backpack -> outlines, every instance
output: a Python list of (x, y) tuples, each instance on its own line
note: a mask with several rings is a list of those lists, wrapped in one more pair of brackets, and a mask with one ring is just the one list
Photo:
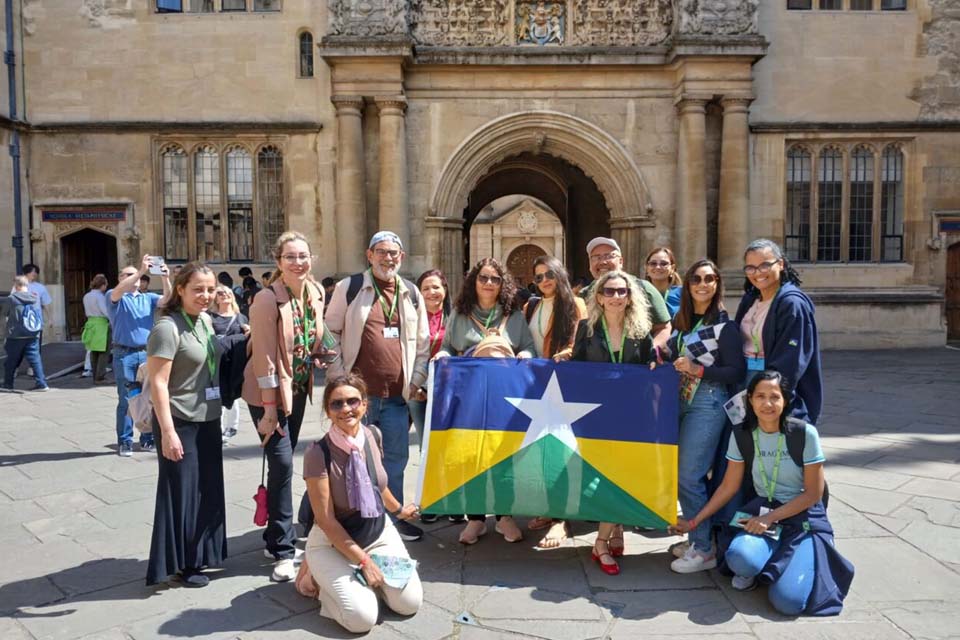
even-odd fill
[[(346, 303), (348, 307), (355, 299), (363, 285), (364, 273), (362, 272), (351, 275), (346, 294)], [(415, 310), (419, 310), (420, 298), (420, 292), (417, 286), (412, 282), (404, 278), (400, 278), (406, 286), (412, 292), (411, 301)]]
[(11, 303), (14, 304), (15, 320), (13, 324), (9, 329), (9, 336), (12, 338), (33, 338), (39, 336), (41, 330), (43, 325), (42, 314), (38, 304), (26, 304), (20, 301), (15, 298), (11, 298)]
[[(463, 357), (515, 358), (515, 353), (512, 345), (508, 339), (503, 334), (508, 318), (504, 317), (499, 326), (495, 329), (489, 330), (485, 336), (475, 345), (464, 352)], [(475, 319), (471, 318), (475, 323)]]
[[(795, 418), (788, 418), (785, 427), (785, 438), (789, 456), (796, 465), (802, 468), (804, 464), (803, 455), (806, 439), (806, 422)], [(752, 488), (751, 474), (755, 452), (751, 429), (746, 428), (744, 424), (734, 427), (733, 432), (737, 445), (744, 460), (745, 470), (744, 484)], [(821, 500), (826, 511), (829, 501), (829, 490), (825, 480), (823, 494)]]
[(531, 296), (528, 300), (526, 307), (525, 314), (525, 319), (528, 324), (530, 323), (538, 306), (541, 301), (541, 297), (537, 296)]

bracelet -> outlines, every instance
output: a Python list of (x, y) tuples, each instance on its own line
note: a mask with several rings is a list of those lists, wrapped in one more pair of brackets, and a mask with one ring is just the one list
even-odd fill
[(270, 402), (262, 401), (261, 404), (263, 406), (275, 406), (278, 404), (275, 402)]
[(361, 570), (364, 567), (369, 557), (366, 553), (361, 560), (358, 564), (358, 566)]
[(389, 515), (396, 517), (396, 516), (402, 512), (403, 507), (401, 505), (401, 507), (394, 511), (388, 511)]

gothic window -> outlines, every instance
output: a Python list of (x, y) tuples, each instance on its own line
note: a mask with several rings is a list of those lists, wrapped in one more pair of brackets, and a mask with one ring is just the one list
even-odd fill
[(872, 231), (874, 196), (874, 156), (872, 150), (863, 146), (857, 146), (851, 155), (849, 173), (850, 182), (849, 225), (849, 260), (853, 262), (870, 261), (872, 257)]
[(244, 148), (236, 147), (229, 150), (226, 154), (227, 202), (228, 246), (230, 261), (247, 261), (253, 259), (253, 173), (251, 156)]
[(198, 259), (203, 261), (212, 262), (223, 261), (221, 230), (220, 169), (219, 155), (212, 146), (204, 146), (195, 154), (194, 163), (195, 215), (196, 243)]
[(842, 10), (843, 6), (843, 0), (819, 0), (818, 7), (821, 10)]
[(809, 261), (810, 233), (810, 181), (811, 157), (808, 151), (800, 147), (790, 148), (787, 157), (787, 206), (785, 248), (789, 259), (797, 261)]
[(808, 10), (812, 9), (812, 0), (787, 0), (787, 10)]
[(156, 7), (157, 5), (157, 11), (161, 13), (178, 13), (183, 12), (183, 4), (182, 0), (157, 0)]
[(222, 0), (222, 11), (226, 12), (229, 11), (246, 11), (246, 0)]
[(906, 10), (907, 6), (907, 0), (881, 0), (881, 10)]
[(818, 239), (816, 256), (818, 261), (835, 262), (841, 259), (842, 200), (843, 178), (843, 160), (841, 150), (835, 147), (827, 147), (821, 151), (818, 159), (817, 196), (817, 232)]
[(189, 255), (188, 242), (188, 199), (187, 195), (188, 175), (188, 158), (180, 147), (169, 147), (161, 153), (161, 166), (163, 223), (165, 254), (168, 260), (187, 260)]
[(192, 13), (208, 13), (214, 11), (214, 4), (213, 0), (186, 0), (187, 7), (186, 11)]
[(314, 76), (314, 66), (313, 37), (310, 32), (304, 32), (299, 35), (298, 41), (299, 47), (299, 62), (298, 75), (302, 78), (310, 78)]
[(253, 11), (263, 12), (280, 11), (282, 7), (282, 0), (253, 0)]
[(881, 261), (903, 261), (903, 245), (904, 225), (903, 221), (904, 193), (903, 175), (904, 159), (902, 151), (895, 144), (885, 148), (881, 160), (881, 235)]
[(257, 199), (259, 215), (258, 224), (258, 258), (263, 261), (271, 261), (272, 257), (270, 253), (272, 242), (284, 231), (283, 190), (283, 164), (281, 151), (271, 145), (260, 150), (257, 157)]
[(849, 9), (855, 11), (870, 11), (874, 9), (874, 0), (850, 0), (850, 4)]

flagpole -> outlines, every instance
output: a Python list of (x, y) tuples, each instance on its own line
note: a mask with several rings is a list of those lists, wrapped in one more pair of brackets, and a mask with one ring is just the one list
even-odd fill
[(415, 505), (421, 506), (425, 476), (426, 464), (428, 456), (432, 418), (432, 407), (434, 400), (434, 383), (435, 361), (431, 361), (428, 368), (426, 413), (423, 433), (421, 441), (421, 452), (418, 475), (418, 481)]

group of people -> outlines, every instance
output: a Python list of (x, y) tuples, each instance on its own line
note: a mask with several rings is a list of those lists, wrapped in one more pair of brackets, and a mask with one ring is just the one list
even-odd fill
[[(171, 284), (163, 266), (164, 295), (139, 292), (138, 283), (151, 264), (123, 268), (117, 287), (107, 292), (105, 279), (90, 283), (104, 297), (106, 327), (95, 329), (111, 347), (118, 389), (117, 432), (121, 456), (132, 451), (132, 426), (125, 404), (140, 389), (136, 371), (143, 362), (154, 410), (152, 432), (141, 434), (141, 449), (158, 449), (159, 473), (147, 584), (156, 584), (177, 575), (185, 586), (202, 587), (210, 581), (203, 569), (220, 566), (227, 556), (222, 445), (237, 429), (242, 398), (261, 440), (266, 478), (264, 549), (276, 581), (296, 580), (298, 590), (321, 600), (321, 613), (354, 632), (370, 630), (378, 618), (377, 590), (388, 607), (404, 616), (416, 613), (424, 595), (405, 544), (423, 536), (416, 505), (404, 502), (404, 471), (408, 461), (410, 424), (423, 436), (429, 361), (449, 356), (544, 358), (612, 363), (623, 366), (672, 366), (680, 375), (679, 499), (682, 516), (673, 528), (688, 539), (672, 547), (674, 572), (689, 573), (721, 566), (732, 572), (737, 590), (769, 582), (771, 603), (783, 613), (837, 613), (853, 572), (833, 550), (833, 536), (823, 503), (823, 456), (815, 426), (822, 406), (822, 380), (814, 308), (779, 246), (770, 240), (754, 240), (744, 252), (745, 293), (733, 318), (725, 311), (722, 273), (710, 259), (696, 260), (682, 275), (669, 248), (657, 247), (647, 255), (643, 277), (624, 272), (622, 252), (614, 238), (594, 238), (587, 246), (592, 282), (576, 294), (562, 262), (551, 256), (537, 258), (532, 271), (537, 293), (521, 304), (513, 276), (494, 258), (481, 259), (466, 275), (461, 291), (453, 298), (445, 275), (435, 268), (422, 273), (415, 283), (400, 276), (405, 254), (401, 238), (387, 230), (373, 235), (366, 250), (367, 270), (335, 282), (314, 282), (309, 240), (292, 230), (278, 237), (272, 253), (277, 267), (241, 313), (237, 292), (202, 263), (184, 264)], [(307, 491), (296, 515), (310, 530), (299, 574), (294, 563), (293, 457), (318, 370), (327, 376), (322, 401), (330, 431), (305, 450), (303, 472)], [(616, 576), (624, 549), (623, 525), (600, 522), (591, 556), (601, 571)], [(568, 525), (543, 515), (526, 522), (526, 529), (542, 531), (539, 547), (557, 547), (569, 536)], [(487, 533), (487, 514), (467, 514), (459, 542), (472, 545)], [(508, 543), (523, 540), (524, 529), (511, 514), (496, 514), (496, 530)], [(745, 390), (743, 426), (732, 425), (724, 405)], [(95, 380), (103, 380), (101, 355), (91, 361)], [(463, 522), (464, 513), (442, 516)]]

